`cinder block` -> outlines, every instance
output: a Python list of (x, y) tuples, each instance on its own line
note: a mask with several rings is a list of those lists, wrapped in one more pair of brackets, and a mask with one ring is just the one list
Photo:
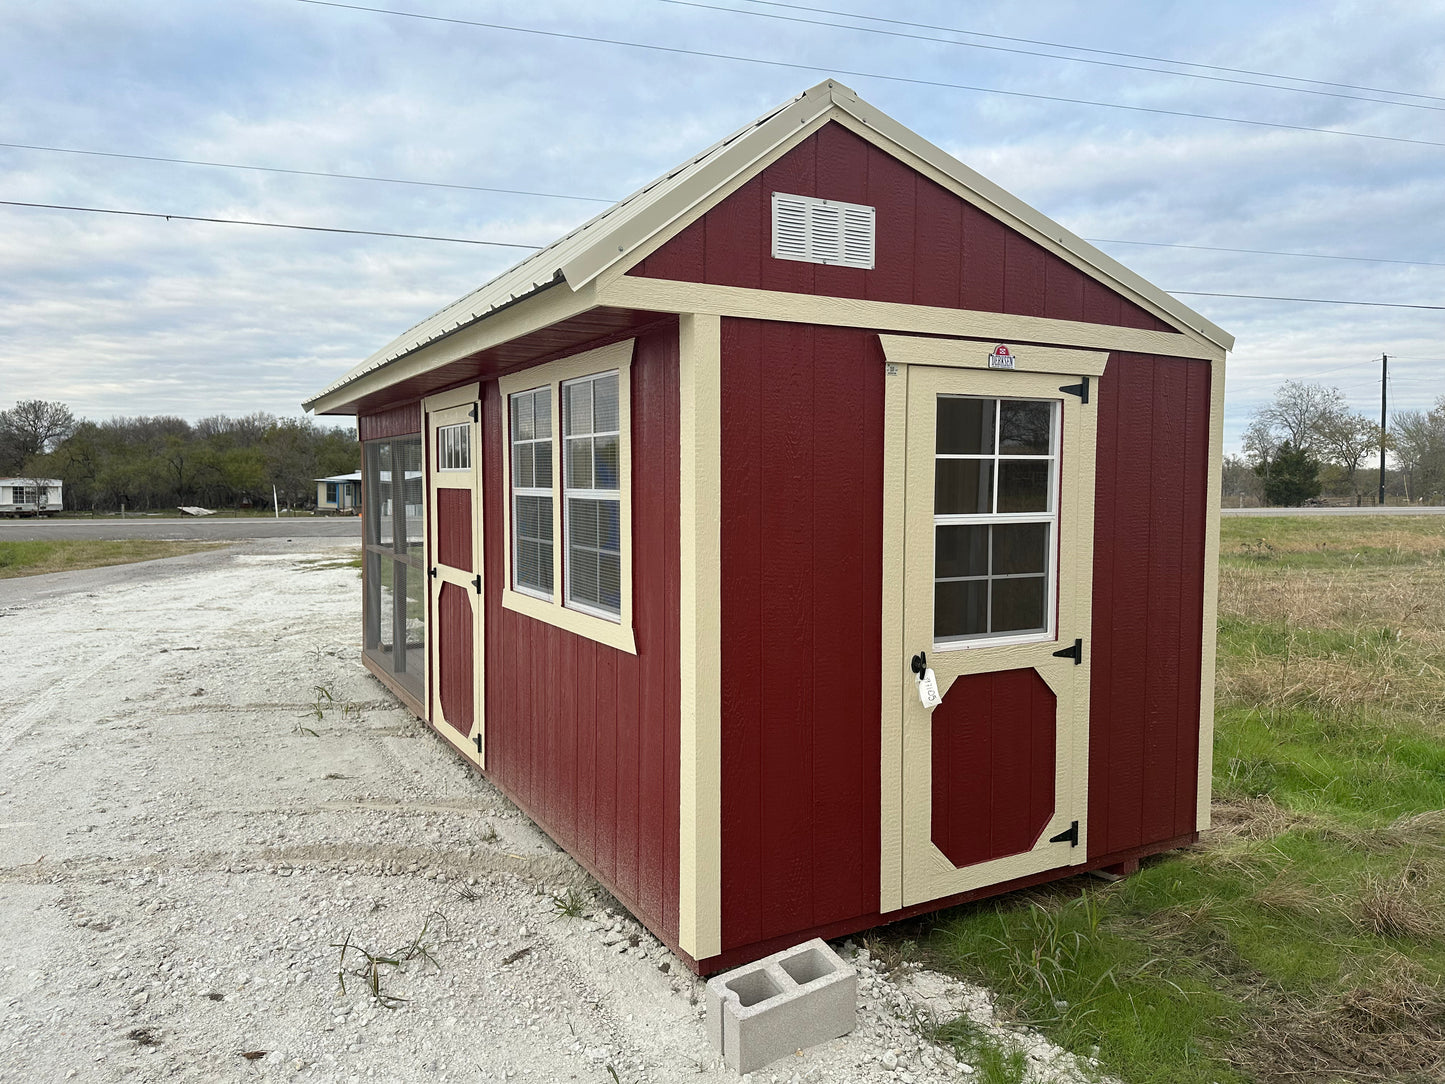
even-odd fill
[(857, 975), (821, 938), (812, 940), (710, 979), (706, 988), (706, 1016), (708, 1037), (734, 1071), (744, 1075), (799, 1050), (843, 1035), (855, 1028)]

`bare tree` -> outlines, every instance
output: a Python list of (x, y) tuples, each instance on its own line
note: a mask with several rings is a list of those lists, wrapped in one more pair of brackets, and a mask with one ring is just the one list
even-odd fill
[(1265, 419), (1257, 412), (1242, 436), (1242, 447), (1248, 462), (1254, 468), (1264, 467), (1267, 475), (1269, 465), (1273, 460), (1282, 439)]
[(1317, 383), (1288, 380), (1276, 393), (1272, 402), (1256, 411), (1251, 427), (1258, 422), (1277, 437), (1275, 448), (1286, 441), (1295, 448), (1316, 455), (1323, 454), (1320, 432), (1325, 420), (1349, 412), (1343, 396), (1337, 388), (1329, 388)]
[(11, 474), (24, 469), (31, 460), (49, 452), (74, 432), (77, 422), (69, 408), (62, 403), (39, 400), (17, 401), (15, 408), (0, 412), (0, 474)]
[(1242, 456), (1225, 455), (1222, 462), (1221, 495), (1224, 505), (1230, 507), (1258, 506), (1263, 501), (1263, 486), (1261, 477)]
[(1322, 459), (1338, 467), (1344, 473), (1352, 495), (1358, 498), (1359, 489), (1356, 483), (1356, 475), (1366, 458), (1380, 448), (1381, 434), (1379, 426), (1363, 415), (1343, 410), (1324, 415), (1315, 424), (1316, 450)]
[(1413, 410), (1396, 412), (1391, 419), (1394, 456), (1405, 478), (1407, 499), (1437, 499), (1445, 488), (1445, 395), (1428, 411)]

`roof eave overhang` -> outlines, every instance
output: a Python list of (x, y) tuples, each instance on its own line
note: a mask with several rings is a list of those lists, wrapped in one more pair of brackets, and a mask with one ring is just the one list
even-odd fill
[(302, 402), (303, 409), (319, 415), (334, 414), (355, 414), (357, 402), (413, 375), (412, 371), (402, 372), (400, 363), (424, 353), (431, 356), (434, 366), (456, 360), (479, 348), (464, 333), (503, 313), (533, 301), (563, 281), (559, 271), (551, 280), (538, 284), (531, 292), (515, 297), (477, 316), (458, 322), (456, 326), (410, 349), (400, 352), (347, 381)]
[(565, 285), (559, 276), (533, 290), (458, 325), (420, 345), (400, 353), (365, 372), (302, 403), (304, 408), (316, 414), (356, 414), (359, 403), (426, 371), (453, 362), (592, 308), (596, 303), (596, 289), (590, 284), (579, 290), (553, 288)]

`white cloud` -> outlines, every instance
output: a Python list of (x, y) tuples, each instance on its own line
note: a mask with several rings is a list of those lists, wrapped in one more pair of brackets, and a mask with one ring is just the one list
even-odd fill
[[(819, 74), (288, 3), (238, 6), (58, 0), (14, 6), (0, 39), (0, 140), (607, 197), (621, 196), (819, 78)], [(62, 398), (83, 414), (296, 412), (301, 400), (413, 323), (504, 269), (521, 251), (0, 208), (0, 398)], [(883, 109), (1084, 236), (1445, 261), (1445, 200), (1439, 181), (1445, 150), (923, 87), (859, 76), (841, 77)], [(1054, 61), (631, 0), (604, 5), (568, 0), (522, 8), (495, 0), (421, 0), (408, 9), (486, 21), (949, 82), (1445, 141), (1445, 114)], [(893, 18), (1445, 95), (1439, 8), (1225, 2), (1202, 6), (959, 5), (918, 0), (889, 8)], [(599, 204), (0, 149), (0, 198), (546, 243), (598, 211)], [(1378, 353), (1445, 358), (1439, 313), (1183, 298), (1240, 337), (1230, 370), (1227, 445), (1279, 380), (1325, 374), (1365, 409)], [(1437, 303), (1445, 270), (1118, 246), (1108, 251), (1164, 288)], [(1403, 405), (1423, 405), (1445, 389), (1437, 363), (1401, 360), (1395, 391)]]

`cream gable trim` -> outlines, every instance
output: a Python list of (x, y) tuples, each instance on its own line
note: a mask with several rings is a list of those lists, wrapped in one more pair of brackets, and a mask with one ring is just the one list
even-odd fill
[(562, 264), (564, 278), (575, 286), (601, 278), (604, 285), (675, 236), (782, 154), (784, 144), (794, 144), (833, 120), (1079, 269), (1199, 341), (1227, 351), (1233, 347), (1235, 338), (1203, 316), (857, 96), (851, 89), (831, 79), (819, 84), (707, 159), (665, 196), (639, 208), (608, 235)]
[(838, 102), (845, 115), (838, 120), (841, 124), (1061, 258), (1073, 266), (1189, 334), (1228, 350), (1233, 348), (1235, 337), (1070, 231), (884, 113), (855, 97)]
[(1015, 343), (1043, 342), (1060, 346), (1223, 361), (1224, 348), (1178, 333), (988, 312), (729, 287), (624, 275), (599, 287), (598, 304), (675, 313), (705, 313), (739, 318), (853, 327)]
[[(635, 340), (630, 339), (501, 377), (498, 381), (502, 413), (503, 545), (503, 583), (501, 597), (502, 607), (630, 654), (637, 655), (632, 619), (633, 557), (630, 367)], [(560, 386), (566, 380), (615, 369), (619, 372), (620, 588), (620, 620), (615, 622), (563, 604), (565, 544), (563, 528), (564, 462)], [(553, 571), (553, 598), (548, 600), (512, 588), (511, 531), (510, 394), (549, 386), (553, 424)]]
[(684, 315), (680, 321), (679, 379), (680, 437), (680, 676), (679, 875), (678, 944), (693, 959), (706, 959), (721, 953), (721, 503), (721, 319), (712, 315)]
[(615, 225), (590, 246), (563, 262), (560, 268), (567, 282), (575, 286), (590, 282), (615, 265), (633, 266), (643, 254), (643, 246), (674, 236), (701, 213), (698, 208), (716, 203), (720, 189), (739, 186), (757, 173), (763, 161), (780, 157), (782, 144), (794, 145), (802, 138), (801, 129), (817, 130), (833, 107), (826, 82), (811, 88), (739, 137), (697, 161), (682, 181)]

